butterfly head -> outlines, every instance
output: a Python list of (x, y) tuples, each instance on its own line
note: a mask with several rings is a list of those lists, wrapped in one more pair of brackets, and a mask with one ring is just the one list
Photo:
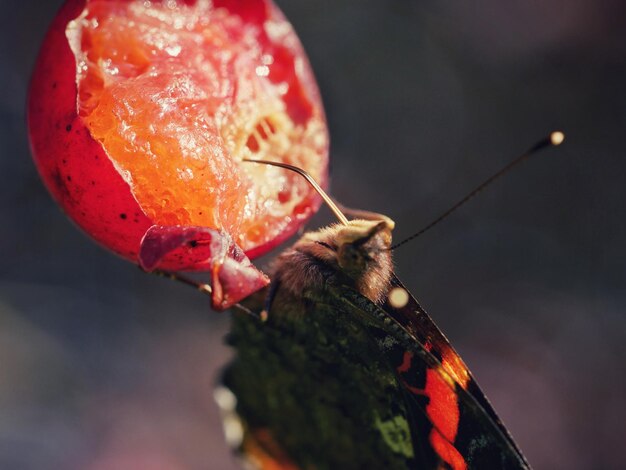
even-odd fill
[(392, 240), (391, 233), (394, 227), (394, 223), (391, 219), (384, 217), (379, 220), (366, 220), (358, 219), (349, 221), (346, 225), (338, 224), (327, 227), (318, 231), (305, 234), (294, 246), (296, 251), (316, 260), (336, 272), (338, 276), (354, 285), (361, 293), (375, 302), (379, 302), (386, 295), (392, 274), (392, 266), (391, 253), (389, 249)]
[(340, 227), (335, 237), (336, 253), (338, 266), (345, 272), (358, 275), (377, 263), (377, 259), (381, 257), (388, 249), (391, 243), (391, 231), (393, 228), (393, 222), (384, 221), (354, 220), (349, 225)]

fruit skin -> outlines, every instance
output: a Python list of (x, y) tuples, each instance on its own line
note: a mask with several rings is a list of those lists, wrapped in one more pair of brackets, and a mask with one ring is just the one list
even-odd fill
[(153, 223), (145, 215), (132, 195), (129, 187), (116, 170), (100, 144), (94, 140), (78, 115), (77, 100), (76, 64), (65, 34), (65, 25), (81, 13), (85, 5), (84, 0), (71, 0), (66, 2), (52, 22), (44, 41), (34, 69), (29, 95), (28, 110), (28, 126), (33, 155), (40, 173), (49, 191), (64, 210), (82, 229), (103, 245), (125, 258), (136, 261), (142, 236)]
[(183, 263), (199, 259), (211, 260), (209, 266), (212, 303), (212, 307), (217, 310), (227, 309), (270, 283), (270, 279), (255, 267), (227, 233), (205, 227), (159, 226), (154, 225), (147, 231), (142, 241), (139, 257), (141, 267), (146, 271), (150, 271), (158, 267), (161, 260), (166, 255), (179, 260)]
[[(45, 39), (35, 66), (29, 94), (28, 113), (29, 134), (35, 162), (48, 189), (70, 218), (98, 242), (123, 257), (137, 264), (142, 239), (150, 227), (158, 224), (146, 216), (132, 194), (129, 187), (116, 170), (100, 144), (93, 139), (78, 114), (77, 103), (76, 62), (65, 35), (66, 25), (85, 9), (85, 0), (68, 0), (54, 19)], [(245, 20), (260, 23), (265, 19), (284, 20), (282, 15), (270, 0), (219, 0), (213, 3), (235, 12)], [(300, 95), (307, 91), (310, 99), (320, 101), (312, 73), (305, 67), (305, 72), (285, 97), (288, 108), (295, 109), (296, 117), (306, 113), (308, 100), (302, 100), (304, 107), (298, 108)], [(319, 208), (319, 199), (315, 198), (308, 212), (292, 219), (282, 232), (266, 244), (249, 249), (246, 254), (253, 257), (263, 254), (293, 234)], [(214, 261), (203, 256), (195, 258), (185, 257), (184, 261), (170, 254), (164, 254), (157, 266), (163, 270), (201, 270), (214, 269)], [(279, 48), (281, 53), (290, 52), (297, 56), (302, 53), (297, 44)], [(183, 232), (187, 227), (179, 227)]]

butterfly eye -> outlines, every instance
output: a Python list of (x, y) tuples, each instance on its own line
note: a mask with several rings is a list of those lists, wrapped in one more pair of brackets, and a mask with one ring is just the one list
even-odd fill
[(332, 246), (324, 242), (320, 241), (316, 241), (315, 243), (316, 243), (327, 248), (328, 249), (333, 251), (337, 251)]

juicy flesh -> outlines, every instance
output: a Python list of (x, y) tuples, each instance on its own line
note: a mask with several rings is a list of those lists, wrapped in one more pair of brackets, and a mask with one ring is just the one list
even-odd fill
[(226, 229), (245, 251), (271, 240), (295, 217), (310, 208), (312, 191), (299, 176), (274, 167), (240, 162), (244, 158), (280, 160), (306, 169), (317, 179), (324, 177), (327, 136), (322, 110), (314, 107), (307, 119), (292, 119), (283, 98), (289, 92), (290, 82), (271, 80), (275, 57), (258, 41), (258, 25), (244, 25), (239, 17), (219, 8), (212, 8), (210, 0), (199, 0), (192, 6), (171, 0), (162, 3), (141, 1), (119, 2), (90, 0), (81, 16), (68, 24), (66, 33), (77, 63), (78, 109), (93, 137), (101, 143), (143, 210), (155, 223), (163, 225), (195, 225)]

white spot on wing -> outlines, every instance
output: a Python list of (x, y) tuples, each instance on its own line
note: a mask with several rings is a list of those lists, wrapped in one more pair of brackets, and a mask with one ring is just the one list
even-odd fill
[(236, 412), (237, 398), (227, 387), (218, 386), (214, 391), (214, 398), (222, 413), (223, 430), (227, 444), (233, 448), (239, 448), (243, 442), (244, 434), (243, 426), (239, 417)]
[(388, 297), (390, 305), (395, 308), (401, 308), (407, 305), (409, 300), (409, 296), (408, 292), (404, 289), (400, 287), (395, 287), (389, 292)]
[(237, 399), (235, 395), (226, 387), (218, 386), (214, 391), (214, 399), (217, 404), (221, 410), (227, 412), (231, 412), (235, 410), (237, 403)]

